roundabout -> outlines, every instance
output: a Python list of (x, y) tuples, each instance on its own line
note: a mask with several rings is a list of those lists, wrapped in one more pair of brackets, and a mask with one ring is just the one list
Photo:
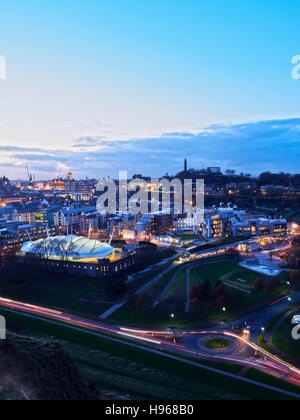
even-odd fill
[(235, 352), (239, 349), (240, 345), (239, 341), (232, 337), (226, 337), (222, 334), (211, 334), (207, 333), (200, 337), (197, 341), (197, 346), (200, 351), (208, 355), (218, 355), (227, 354), (225, 355), (231, 354)]
[(231, 343), (227, 340), (220, 338), (212, 338), (205, 341), (204, 344), (208, 349), (213, 350), (226, 350), (230, 349), (231, 345)]

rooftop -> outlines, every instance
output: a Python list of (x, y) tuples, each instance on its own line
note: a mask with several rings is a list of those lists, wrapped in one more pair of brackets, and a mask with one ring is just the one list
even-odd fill
[(116, 250), (108, 244), (96, 240), (91, 240), (87, 238), (73, 235), (67, 236), (57, 236), (43, 239), (33, 242), (25, 242), (21, 250), (23, 253), (42, 254), (55, 257), (63, 256), (65, 257), (79, 259), (88, 259), (92, 258), (97, 259), (103, 259), (108, 257)]

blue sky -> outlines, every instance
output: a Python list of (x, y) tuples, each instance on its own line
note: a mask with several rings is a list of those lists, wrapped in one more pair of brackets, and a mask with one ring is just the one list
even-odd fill
[(100, 177), (110, 174), (115, 176), (120, 168), (157, 176), (165, 172), (173, 173), (180, 169), (185, 155), (189, 158), (192, 167), (215, 165), (255, 173), (265, 169), (299, 172), (296, 156), (300, 153), (299, 133), (299, 113), (300, 81), (291, 79), (292, 57), (300, 53), (299, 1), (219, 0), (209, 2), (198, 0), (72, 0), (56, 1), (12, 0), (0, 5), (0, 54), (7, 58), (7, 80), (0, 80), (0, 170), (12, 177), (24, 178), (26, 160), (37, 178), (50, 178), (72, 169), (77, 177), (85, 175)]

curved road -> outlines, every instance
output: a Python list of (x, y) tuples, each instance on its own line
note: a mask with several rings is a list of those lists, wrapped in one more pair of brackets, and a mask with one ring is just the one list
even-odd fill
[[(5, 310), (25, 316), (39, 319), (49, 323), (59, 324), (63, 323), (70, 328), (81, 330), (85, 328), (85, 332), (92, 334), (98, 333), (107, 334), (114, 337), (103, 336), (103, 337), (119, 341), (121, 337), (129, 339), (136, 343), (146, 343), (152, 346), (152, 351), (171, 351), (179, 356), (187, 356), (199, 359), (212, 360), (233, 363), (244, 366), (258, 369), (289, 382), (300, 386), (300, 370), (296, 368), (292, 365), (269, 353), (250, 340), (247, 336), (243, 336), (231, 330), (225, 325), (217, 329), (207, 330), (184, 331), (178, 332), (176, 337), (172, 331), (144, 330), (124, 327), (120, 325), (112, 326), (96, 321), (89, 320), (81, 317), (39, 306), (16, 301), (10, 299), (0, 298), (0, 307), (5, 308)], [(197, 345), (198, 340), (205, 335), (210, 336), (218, 336), (222, 335), (237, 343), (236, 349), (229, 354), (227, 352), (215, 354), (210, 354), (200, 349)], [(240, 380), (249, 381), (248, 379), (232, 375)], [(228, 373), (216, 370), (219, 373), (230, 375)], [(159, 353), (167, 357), (171, 356), (164, 353)], [(144, 350), (149, 351), (149, 347), (143, 347)], [(259, 386), (266, 386), (263, 383)], [(180, 359), (186, 363), (186, 360)], [(300, 400), (300, 391), (298, 396)], [(123, 341), (123, 343), (130, 344)]]

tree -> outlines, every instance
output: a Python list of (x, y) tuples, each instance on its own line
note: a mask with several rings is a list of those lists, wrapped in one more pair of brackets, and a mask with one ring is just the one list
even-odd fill
[(262, 278), (257, 278), (254, 283), (253, 286), (254, 292), (258, 293), (262, 291), (263, 290), (265, 286), (264, 281)]
[(198, 284), (193, 287), (190, 293), (190, 298), (194, 305), (200, 304), (199, 303), (202, 299), (203, 301), (203, 291), (201, 285)]
[(282, 172), (278, 174), (274, 174), (270, 172), (265, 172), (260, 175), (259, 180), (259, 184), (262, 185), (270, 185), (289, 186), (291, 181), (291, 175), (289, 174), (282, 173)]
[(200, 284), (202, 291), (203, 296), (206, 300), (208, 297), (211, 289), (211, 285), (208, 279), (204, 279), (206, 280), (203, 280)]
[(47, 239), (43, 239), (35, 242), (32, 245), (32, 252), (35, 257), (42, 260), (48, 260), (50, 257), (52, 253), (53, 249), (52, 242)]
[(217, 309), (219, 309), (219, 311), (222, 307), (223, 308), (227, 306), (228, 302), (227, 297), (226, 299), (225, 295), (221, 295), (217, 298), (216, 303)]
[(205, 310), (210, 313), (211, 312), (215, 311), (214, 310), (214, 306), (212, 302), (207, 302), (206, 307), (205, 305)]
[(220, 309), (228, 305), (229, 299), (229, 293), (225, 285), (222, 281), (219, 281), (213, 290), (211, 290), (208, 297), (212, 305), (214, 305), (219, 309)]
[(221, 281), (219, 281), (216, 286), (216, 297), (218, 298), (222, 296), (224, 296), (226, 298), (228, 296), (228, 292), (226, 287), (224, 283)]
[(290, 273), (290, 279), (292, 284), (294, 285), (299, 283), (300, 281), (300, 270), (292, 270)]
[(217, 298), (217, 292), (215, 287), (214, 289), (213, 289), (209, 292), (208, 299), (211, 301), (215, 301)]
[(280, 279), (277, 277), (273, 277), (275, 278), (270, 279), (269, 284), (267, 286), (267, 290), (271, 293), (273, 292), (279, 287), (280, 283)]
[(62, 264), (62, 269), (65, 270), (66, 268), (66, 262), (70, 261), (71, 257), (78, 256), (80, 255), (74, 251), (77, 247), (75, 243), (74, 242), (70, 242), (66, 240), (62, 240), (56, 239), (51, 242), (51, 247), (53, 251), (52, 252), (58, 256), (60, 257), (60, 261), (64, 264)]

